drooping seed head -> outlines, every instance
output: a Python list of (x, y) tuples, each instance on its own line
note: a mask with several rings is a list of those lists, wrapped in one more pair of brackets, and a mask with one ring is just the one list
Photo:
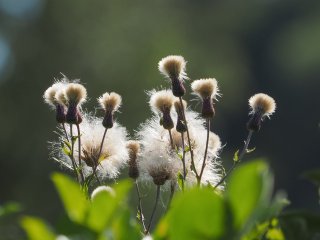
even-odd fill
[(135, 179), (139, 177), (139, 172), (137, 164), (137, 160), (138, 154), (140, 150), (140, 145), (138, 141), (128, 141), (126, 146), (127, 146), (128, 151), (129, 155), (129, 163), (128, 161), (129, 167), (129, 177), (132, 177), (130, 178)]
[(68, 105), (74, 104), (77, 105), (81, 104), (86, 101), (87, 93), (86, 88), (82, 85), (78, 83), (68, 83), (65, 89), (65, 97), (68, 103)]
[(107, 92), (102, 95), (102, 96), (98, 98), (98, 101), (103, 109), (106, 111), (112, 111), (110, 112), (117, 111), (121, 105), (122, 99), (120, 95), (114, 92), (109, 93)]
[(249, 105), (251, 109), (250, 115), (251, 114), (253, 114), (257, 112), (262, 112), (262, 116), (268, 116), (268, 117), (274, 113), (276, 108), (276, 104), (274, 99), (268, 95), (263, 93), (259, 93), (254, 95), (249, 99)]
[(45, 102), (52, 107), (55, 107), (58, 103), (56, 96), (56, 93), (64, 89), (66, 83), (62, 82), (56, 82), (50, 87), (46, 90), (43, 96)]
[(196, 80), (192, 82), (191, 87), (195, 94), (196, 94), (203, 99), (207, 98), (216, 99), (216, 98), (218, 95), (219, 90), (217, 82), (218, 81), (214, 78), (209, 78), (205, 79), (202, 79)]
[(186, 63), (185, 59), (181, 56), (173, 55), (171, 55), (164, 58), (158, 63), (158, 67), (159, 71), (167, 77), (170, 78), (176, 78), (180, 80), (182, 80), (186, 78), (186, 72), (185, 74), (186, 67)]

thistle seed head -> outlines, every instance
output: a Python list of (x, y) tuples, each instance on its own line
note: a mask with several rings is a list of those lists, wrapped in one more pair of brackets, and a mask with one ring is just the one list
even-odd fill
[(181, 56), (173, 55), (171, 55), (164, 58), (162, 58), (158, 64), (158, 68), (161, 73), (167, 77), (171, 79), (174, 78), (181, 80), (185, 79), (186, 77), (186, 72), (185, 74), (186, 67), (186, 63), (185, 59)]
[(210, 98), (215, 100), (218, 95), (219, 90), (217, 82), (218, 81), (214, 78), (208, 78), (206, 79), (202, 79), (196, 80), (192, 82), (191, 87), (195, 94), (196, 94), (203, 99)]
[(65, 97), (67, 101), (68, 105), (73, 105), (71, 104), (79, 105), (86, 101), (87, 93), (86, 88), (82, 85), (78, 83), (68, 83), (65, 89)]
[(118, 110), (121, 104), (122, 100), (121, 96), (118, 94), (114, 92), (109, 93), (107, 92), (102, 95), (102, 96), (98, 98), (98, 101), (103, 109), (106, 111), (110, 111), (113, 112)]
[(129, 157), (129, 177), (131, 177), (133, 179), (137, 179), (139, 176), (139, 172), (137, 164), (137, 160), (138, 154), (140, 150), (140, 145), (138, 141), (128, 141), (126, 146), (127, 146)]
[(268, 95), (263, 93), (259, 93), (254, 95), (249, 99), (249, 105), (251, 110), (250, 114), (253, 114), (260, 111), (260, 113), (261, 111), (263, 116), (268, 116), (268, 117), (274, 113), (276, 108), (276, 104), (274, 99)]

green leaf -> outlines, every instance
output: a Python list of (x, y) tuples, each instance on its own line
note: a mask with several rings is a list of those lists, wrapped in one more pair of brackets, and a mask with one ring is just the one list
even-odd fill
[(273, 180), (268, 171), (268, 167), (266, 163), (262, 161), (254, 161), (249, 163), (244, 164), (234, 171), (230, 177), (230, 179), (227, 190), (226, 195), (229, 201), (234, 220), (234, 228), (239, 230), (242, 229), (244, 233), (254, 226), (256, 220), (263, 214), (265, 214), (265, 210), (269, 203), (271, 196)]
[(70, 219), (78, 223), (82, 223), (84, 222), (88, 207), (88, 202), (85, 195), (81, 190), (79, 184), (72, 180), (68, 177), (60, 173), (55, 173), (52, 175), (52, 179), (58, 192), (63, 203), (65, 209)]
[(51, 231), (49, 227), (40, 219), (39, 218), (31, 217), (25, 216), (27, 217), (23, 217), (21, 221), (21, 224), (23, 228), (26, 232), (29, 240), (55, 240), (56, 238), (55, 234)]
[(317, 169), (313, 170), (307, 171), (302, 174), (302, 176), (312, 182), (317, 186), (319, 187), (320, 185), (320, 169)]
[(169, 235), (168, 239), (186, 239), (190, 240), (207, 239), (221, 239), (227, 229), (226, 228), (226, 219), (225, 206), (222, 198), (209, 189), (205, 188), (201, 189), (196, 188), (178, 195), (173, 199), (169, 214), (168, 214), (166, 222), (161, 221), (156, 231), (156, 235), (161, 236), (165, 235), (167, 231)]
[(2, 217), (21, 211), (21, 207), (19, 203), (13, 202), (7, 202), (9, 203), (4, 204), (6, 205), (0, 206), (0, 217)]
[(239, 150), (237, 150), (234, 154), (233, 160), (234, 162), (238, 162), (239, 160)]
[(96, 194), (96, 195), (92, 201), (88, 214), (86, 225), (93, 230), (97, 232), (100, 232), (109, 225), (116, 212), (122, 210), (122, 206), (121, 203), (125, 200), (132, 185), (131, 181), (125, 180), (116, 184), (112, 187), (116, 193), (114, 195), (106, 191), (102, 191)]
[(177, 181), (180, 189), (183, 190), (184, 190), (184, 180), (183, 175), (179, 172), (178, 171)]
[(129, 210), (125, 210), (118, 218), (113, 221), (112, 225), (112, 229), (114, 237), (114, 239), (121, 240), (137, 240), (142, 238), (142, 236), (140, 232), (139, 227), (137, 223), (134, 219), (131, 218)]

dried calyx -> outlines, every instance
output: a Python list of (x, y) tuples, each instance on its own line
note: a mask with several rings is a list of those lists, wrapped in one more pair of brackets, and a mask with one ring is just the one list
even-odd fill
[(184, 120), (183, 115), (186, 109), (187, 104), (186, 101), (183, 100), (181, 105), (180, 99), (175, 99), (174, 104), (175, 109), (177, 114), (177, 119), (176, 130), (181, 133), (186, 132), (187, 128), (186, 124)]
[(80, 124), (82, 121), (82, 116), (80, 110), (81, 104), (86, 101), (87, 93), (87, 92), (84, 86), (78, 83), (68, 83), (64, 90), (65, 98), (67, 102), (68, 108), (66, 116), (66, 122), (70, 124)]

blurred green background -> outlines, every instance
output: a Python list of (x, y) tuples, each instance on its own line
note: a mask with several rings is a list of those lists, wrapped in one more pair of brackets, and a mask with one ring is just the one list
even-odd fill
[[(123, 95), (123, 106), (116, 118), (133, 134), (140, 123), (150, 116), (145, 91), (167, 85), (157, 70), (157, 63), (162, 57), (172, 54), (183, 55), (188, 62), (187, 73), (192, 80), (205, 77), (215, 77), (219, 81), (222, 97), (216, 107), (216, 114), (212, 130), (218, 133), (226, 147), (220, 157), (227, 167), (231, 164), (233, 152), (239, 147), (246, 136), (245, 124), (248, 117), (247, 99), (256, 92), (265, 92), (275, 98), (278, 108), (271, 121), (266, 120), (259, 134), (254, 136), (252, 144), (258, 149), (246, 158), (264, 157), (269, 161), (275, 173), (276, 189), (286, 189), (292, 207), (306, 207), (312, 210), (318, 210), (317, 192), (313, 185), (300, 177), (303, 171), (319, 167), (320, 71), (320, 2), (316, 0), (304, 1), (295, 0), (207, 1), (115, 1), (90, 1), (0, 0), (0, 180), (0, 204), (12, 200), (21, 202), (27, 213), (54, 221), (59, 217), (61, 206), (49, 177), (50, 173), (59, 169), (55, 163), (48, 159), (48, 142), (55, 139), (54, 129), (56, 125), (54, 115), (43, 102), (42, 97), (44, 90), (51, 85), (54, 79), (61, 77), (60, 72), (72, 79), (80, 78), (87, 88), (90, 100), (84, 107), (93, 112), (97, 106), (96, 98), (106, 91), (115, 91)], [(198, 110), (196, 102), (191, 103)]]

